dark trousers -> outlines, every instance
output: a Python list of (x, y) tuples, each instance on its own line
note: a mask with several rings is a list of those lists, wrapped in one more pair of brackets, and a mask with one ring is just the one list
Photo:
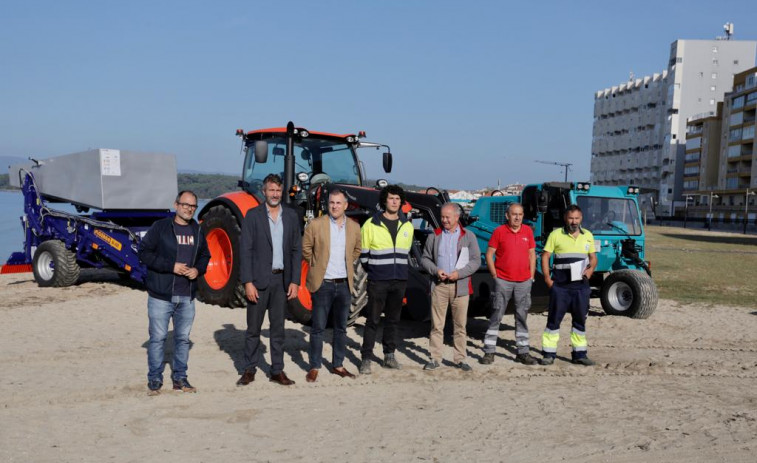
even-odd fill
[(260, 333), (266, 310), (268, 311), (270, 325), (269, 330), (271, 357), (271, 375), (282, 373), (284, 366), (283, 361), (285, 333), (284, 329), (285, 313), (287, 301), (286, 292), (284, 287), (283, 274), (272, 275), (269, 286), (264, 289), (258, 289), (258, 303), (247, 302), (247, 328), (245, 342), (245, 352), (246, 370), (255, 370), (259, 365), (261, 356)]
[[(554, 348), (559, 338), (559, 331), (560, 325), (566, 313), (570, 313), (572, 320), (571, 342), (572, 346), (572, 358), (576, 359), (586, 357), (587, 353), (587, 347), (585, 329), (586, 319), (588, 315), (591, 289), (588, 284), (580, 287), (562, 287), (555, 284), (550, 290), (550, 299), (547, 323), (545, 333), (550, 333), (554, 341)], [(545, 355), (554, 357), (557, 353), (545, 351)]]
[(346, 334), (347, 320), (351, 303), (351, 295), (348, 282), (344, 281), (336, 282), (324, 280), (321, 286), (312, 296), (312, 310), (309, 357), (311, 369), (319, 369), (322, 365), (323, 337), (329, 314), (332, 316), (333, 332), (333, 344), (332, 367), (337, 368), (342, 367), (346, 351)]
[(384, 354), (390, 354), (395, 352), (398, 341), (398, 334), (397, 327), (401, 314), (402, 302), (407, 284), (407, 280), (385, 280), (377, 281), (369, 280), (367, 289), (368, 295), (367, 309), (363, 343), (361, 349), (362, 358), (370, 358), (375, 344), (377, 327), (383, 313), (385, 314), (382, 341)]

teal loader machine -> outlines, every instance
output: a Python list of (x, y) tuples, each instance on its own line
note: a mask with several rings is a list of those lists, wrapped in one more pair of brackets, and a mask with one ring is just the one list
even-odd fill
[(537, 276), (532, 292), (532, 311), (545, 310), (548, 304), (548, 290), (541, 274), (540, 257), (550, 231), (563, 226), (563, 215), (568, 205), (577, 204), (583, 211), (583, 227), (594, 234), (598, 265), (590, 281), (593, 297), (599, 297), (604, 311), (610, 315), (620, 315), (642, 319), (647, 318), (655, 311), (658, 301), (657, 289), (651, 277), (650, 263), (645, 260), (645, 236), (637, 200), (639, 189), (633, 186), (597, 186), (586, 183), (551, 182), (526, 186), (520, 196), (489, 196), (479, 198), (471, 211), (467, 227), (477, 235), (482, 252), (482, 271), (474, 276), (474, 293), (471, 306), (479, 314), (491, 311), (490, 296), (493, 282), (485, 269), (484, 253), (494, 229), (506, 222), (505, 214), (509, 205), (519, 201), (524, 207), (524, 224), (532, 227), (536, 243), (537, 263)]

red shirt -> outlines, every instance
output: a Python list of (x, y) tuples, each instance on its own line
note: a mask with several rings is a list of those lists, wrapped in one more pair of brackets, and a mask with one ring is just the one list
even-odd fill
[(522, 225), (516, 233), (506, 224), (496, 228), (488, 244), (489, 247), (496, 248), (495, 257), (495, 266), (497, 277), (509, 281), (520, 282), (532, 279), (530, 266), (529, 249), (535, 249), (535, 243), (532, 229), (526, 225)]

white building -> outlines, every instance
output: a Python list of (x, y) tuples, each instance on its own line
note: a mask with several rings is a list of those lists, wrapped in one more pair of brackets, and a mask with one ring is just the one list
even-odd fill
[(670, 60), (666, 71), (627, 82), (595, 93), (591, 172), (592, 183), (605, 185), (634, 184), (657, 194), (660, 208), (657, 212), (664, 215), (671, 213), (673, 201), (681, 199), (683, 181), (687, 118), (696, 115), (715, 115), (718, 102), (723, 100), (723, 94), (731, 91), (734, 75), (754, 66), (757, 42), (729, 40), (677, 40), (671, 44)]

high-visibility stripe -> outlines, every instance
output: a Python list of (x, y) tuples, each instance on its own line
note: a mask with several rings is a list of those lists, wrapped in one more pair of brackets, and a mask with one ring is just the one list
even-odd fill
[(560, 335), (559, 334), (559, 330), (545, 330), (542, 335), (542, 348), (544, 352), (552, 353), (556, 353)]
[(495, 339), (485, 339), (484, 344), (487, 345), (496, 345), (497, 340)]
[(520, 337), (525, 338), (529, 338), (529, 333), (527, 332), (516, 332), (516, 338)]
[(487, 330), (486, 335), (498, 335), (498, 330)]
[(408, 265), (407, 258), (392, 258), (388, 259), (368, 259), (367, 263), (370, 265), (382, 266), (387, 265)]
[(571, 334), (571, 343), (574, 351), (581, 351), (581, 350), (585, 351), (587, 348), (587, 342), (585, 334), (579, 334), (575, 330)]
[(554, 254), (554, 258), (555, 260), (562, 259), (583, 259), (587, 257), (587, 252), (582, 252), (584, 253), (556, 253)]

